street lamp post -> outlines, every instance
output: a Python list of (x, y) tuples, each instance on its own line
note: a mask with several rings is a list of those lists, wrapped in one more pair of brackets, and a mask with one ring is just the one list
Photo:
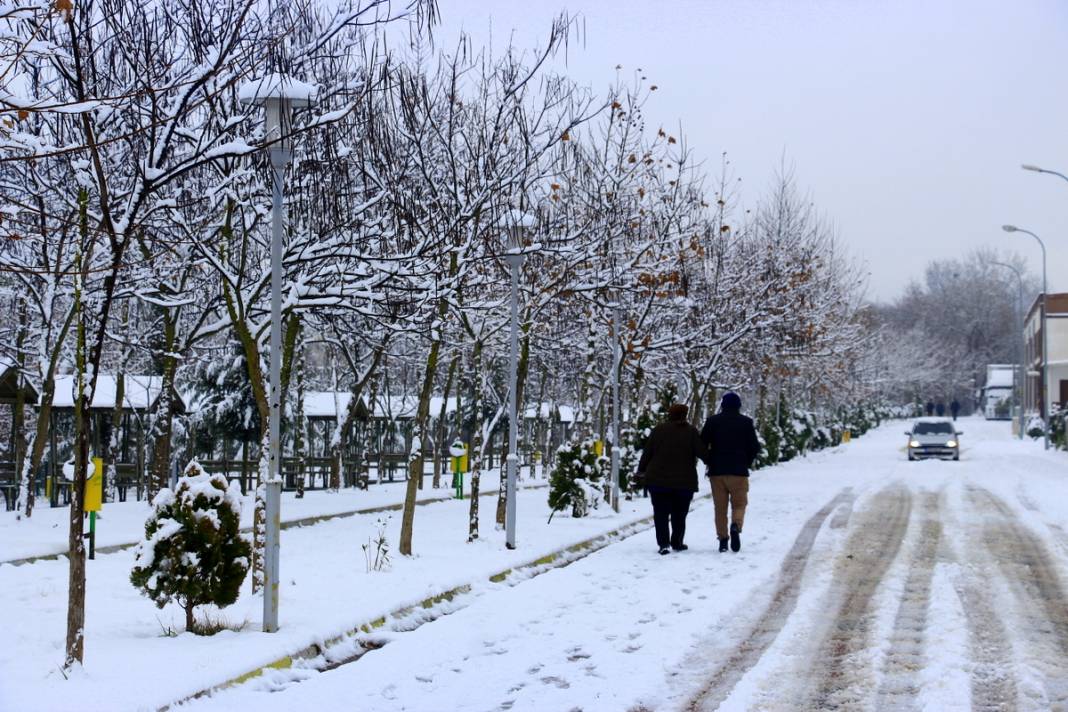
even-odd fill
[(1060, 172), (1041, 168), (1032, 164), (1022, 164), (1021, 168), (1028, 171), (1053, 175), (1059, 177), (1067, 182), (1068, 182), (1068, 176)]
[(621, 422), (619, 388), (619, 373), (621, 366), (620, 349), (620, 300), (618, 291), (614, 291), (612, 297), (612, 332), (613, 342), (612, 375), (613, 431), (610, 472), (612, 481), (611, 488), (611, 506), (617, 514), (620, 510), (620, 493), (619, 482), (620, 460), (620, 438)]
[(1040, 246), (1042, 254), (1042, 275), (1043, 280), (1040, 325), (1042, 337), (1042, 374), (1040, 412), (1043, 418), (1044, 434), (1044, 448), (1049, 450), (1049, 418), (1047, 402), (1047, 397), (1049, 388), (1048, 379), (1048, 338), (1047, 305), (1048, 294), (1047, 288), (1046, 249), (1044, 243), (1038, 235), (1028, 230), (1022, 229), (1012, 225), (1003, 225), (1003, 230), (1010, 233), (1019, 232), (1029, 235), (1035, 239)]
[(523, 250), (526, 235), (536, 221), (529, 214), (513, 212), (507, 227), (507, 250), (505, 257), (511, 271), (511, 297), (510, 301), (511, 321), (509, 384), (509, 453), (507, 458), (506, 491), (506, 548), (516, 549), (516, 504), (518, 457), (517, 371), (518, 361), (518, 296), (519, 272), (524, 260)]
[(264, 579), (263, 632), (275, 632), (278, 628), (279, 586), (281, 470), (280, 447), (280, 409), (282, 249), (284, 215), (283, 192), (284, 170), (292, 156), (292, 113), (295, 108), (309, 106), (316, 91), (315, 86), (278, 74), (271, 74), (242, 86), (238, 96), (243, 103), (264, 106), (266, 117), (265, 139), (270, 145), (269, 150), (273, 176), (272, 200), (271, 273), (271, 299), (269, 427), (269, 467), (265, 490)]
[(1018, 363), (1014, 371), (1014, 390), (1016, 405), (1018, 409), (1017, 417), (1018, 423), (1018, 438), (1023, 440), (1025, 427), (1023, 409), (1023, 397), (1025, 376), (1024, 365), (1025, 355), (1024, 342), (1025, 318), (1023, 300), (1023, 283), (1022, 276), (1016, 267), (1008, 263), (992, 260), (992, 264), (1009, 269), (1015, 275), (1018, 285), (1018, 294), (1017, 307), (1020, 323), (1020, 333), (1017, 341)]

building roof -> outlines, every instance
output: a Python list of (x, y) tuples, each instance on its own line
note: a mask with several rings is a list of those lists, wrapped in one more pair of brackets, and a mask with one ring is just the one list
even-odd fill
[[(1058, 316), (1068, 316), (1068, 293), (1048, 293), (1048, 306), (1047, 317)], [(1043, 294), (1039, 293), (1032, 302), (1027, 313), (1027, 321), (1036, 318), (1041, 305)]]
[(305, 417), (314, 418), (335, 418), (347, 412), (352, 396), (351, 392), (339, 391), (311, 391), (304, 394), (304, 411)]
[(25, 378), (20, 378), (17, 371), (15, 362), (6, 357), (0, 356), (0, 403), (15, 403), (20, 385), (27, 403), (32, 404), (38, 400), (38, 393)]
[(1010, 388), (1014, 386), (1014, 374), (1015, 366), (1011, 365), (996, 367), (988, 367), (987, 378), (985, 388)]
[[(162, 385), (162, 377), (153, 375), (126, 375), (124, 383), (123, 408), (128, 410), (141, 411), (149, 410), (159, 397)], [(101, 373), (97, 379), (97, 385), (90, 409), (114, 409), (117, 391), (117, 380), (114, 375)], [(53, 407), (61, 409), (74, 407), (74, 393), (76, 382), (74, 375), (56, 376)], [(180, 393), (175, 391), (174, 396), (178, 401), (177, 412), (185, 412), (186, 404)]]

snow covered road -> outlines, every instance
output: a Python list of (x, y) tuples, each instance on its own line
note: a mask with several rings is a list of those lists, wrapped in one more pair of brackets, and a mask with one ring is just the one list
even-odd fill
[(962, 462), (907, 462), (902, 451), (904, 425), (894, 422), (845, 447), (755, 474), (741, 554), (715, 552), (710, 505), (704, 501), (691, 511), (687, 552), (660, 558), (648, 530), (571, 564), (514, 586), (487, 587), (468, 605), (407, 633), (393, 633), (372, 641), (377, 648), (354, 662), (320, 673), (308, 669), (284, 671), (182, 706), (194, 709), (541, 710), (771, 710), (826, 709), (1031, 710), (1068, 709), (1068, 456), (1011, 439), (1007, 423), (965, 420)]

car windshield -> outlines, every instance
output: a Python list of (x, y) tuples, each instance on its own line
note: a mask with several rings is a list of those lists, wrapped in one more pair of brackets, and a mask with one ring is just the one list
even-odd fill
[(953, 434), (954, 430), (951, 424), (947, 422), (921, 422), (915, 424), (914, 430), (914, 434), (919, 435), (944, 434)]

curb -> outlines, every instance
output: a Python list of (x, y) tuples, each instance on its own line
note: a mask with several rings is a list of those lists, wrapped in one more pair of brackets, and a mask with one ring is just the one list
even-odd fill
[[(394, 504), (381, 505), (373, 507), (330, 514), (316, 515), (281, 522), (280, 528), (284, 530), (296, 527), (310, 526), (335, 519), (391, 511), (403, 510), (404, 502)], [(0, 566), (6, 565), (19, 566), (44, 561), (57, 560), (68, 556), (68, 551), (56, 553), (40, 555), (8, 560), (0, 560)], [(96, 554), (107, 554), (114, 553), (137, 546), (139, 541), (95, 547)], [(431, 497), (416, 501), (416, 506), (424, 506), (436, 503), (452, 501), (452, 497), (445, 496), (441, 497)], [(499, 489), (479, 493), (481, 497), (498, 496)], [(520, 488), (523, 490), (549, 487), (547, 483)], [(241, 533), (251, 533), (252, 527), (241, 528)]]
[[(291, 668), (296, 661), (318, 657), (331, 647), (349, 638), (384, 628), (389, 620), (400, 621), (422, 609), (431, 609), (441, 603), (471, 592), (475, 584), (468, 583), (444, 591), (365, 622), (343, 632), (257, 667), (245, 673), (182, 698), (158, 708), (160, 712), (166, 712), (174, 706), (241, 684), (271, 671)], [(562, 568), (602, 549), (648, 528), (652, 524), (653, 516), (647, 516), (598, 535), (490, 575), (481, 580), (511, 587), (554, 569)], [(418, 623), (413, 627), (406, 627), (403, 631), (411, 631), (436, 619), (436, 617)], [(707, 494), (694, 499), (710, 498)]]

